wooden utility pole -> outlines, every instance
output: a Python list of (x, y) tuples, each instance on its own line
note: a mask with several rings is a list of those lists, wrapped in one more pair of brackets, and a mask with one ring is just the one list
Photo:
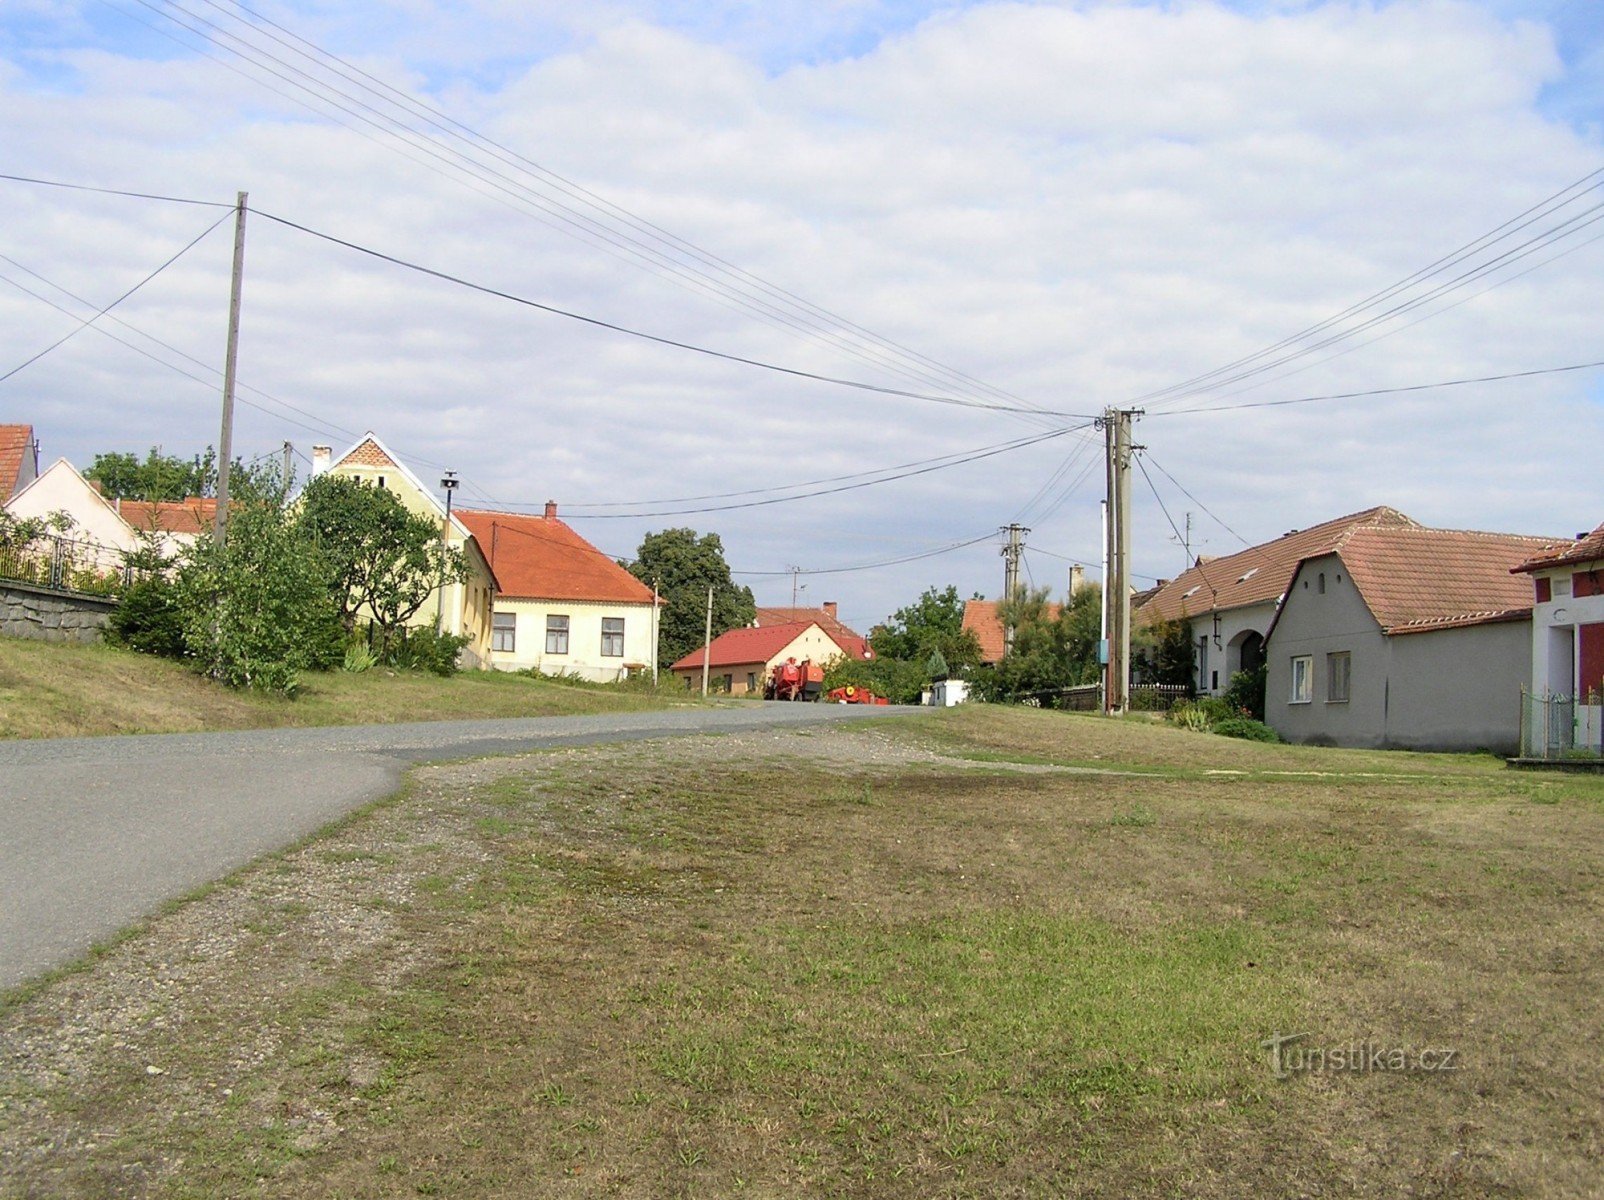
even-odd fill
[(1130, 468), (1134, 449), (1131, 440), (1131, 423), (1142, 411), (1109, 408), (1100, 420), (1105, 432), (1106, 469), (1108, 485), (1107, 534), (1110, 562), (1105, 599), (1107, 621), (1109, 666), (1105, 694), (1105, 712), (1123, 714), (1128, 708), (1130, 665), (1131, 502), (1130, 497)]
[(235, 238), (224, 381), (221, 429), (218, 451), (217, 505), (214, 521), (214, 538), (219, 546), (225, 544), (229, 495), (229, 477), (232, 453), (232, 431), (244, 253), (244, 244), (248, 194), (242, 191), (237, 194)]
[(702, 684), (701, 691), (703, 698), (707, 697), (709, 689), (710, 654), (712, 611), (712, 606), (714, 589), (711, 585), (708, 590), (705, 631), (704, 650), (702, 669)]
[[(1022, 549), (1022, 535), (1030, 533), (1029, 529), (1015, 523), (1004, 528), (1009, 539), (1000, 552), (1005, 560), (1005, 581), (1003, 599), (1010, 602), (1019, 599), (1019, 572)], [(1014, 634), (1013, 625), (1004, 622), (1004, 646), (1005, 654), (1012, 650)]]

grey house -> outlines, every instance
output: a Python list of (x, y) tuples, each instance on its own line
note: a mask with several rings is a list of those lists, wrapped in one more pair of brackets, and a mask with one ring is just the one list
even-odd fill
[(1353, 747), (1514, 752), (1519, 742), (1519, 688), (1528, 681), (1531, 659), (1531, 587), (1509, 572), (1554, 539), (1416, 527), (1355, 527), (1327, 552), (1305, 558), (1298, 565), (1267, 637), (1266, 721), (1287, 741)]

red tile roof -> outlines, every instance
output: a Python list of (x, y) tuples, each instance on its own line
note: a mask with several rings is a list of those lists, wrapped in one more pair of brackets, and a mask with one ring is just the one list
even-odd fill
[(1288, 533), (1272, 541), (1226, 556), (1204, 559), (1164, 585), (1133, 615), (1133, 625), (1140, 626), (1156, 619), (1167, 620), (1278, 600), (1286, 589), (1300, 561), (1330, 552), (1346, 534), (1359, 527), (1420, 528), (1417, 523), (1396, 509), (1380, 506)]
[(369, 435), (331, 466), (338, 466), (343, 464), (362, 465), (380, 467), (398, 467), (397, 463), (380, 447), (375, 438)]
[[(800, 621), (793, 623), (732, 629), (716, 637), (708, 647), (710, 667), (725, 667), (769, 662), (795, 640), (818, 622)], [(700, 669), (703, 661), (703, 648), (699, 647), (673, 664), (669, 670)]]
[(1521, 619), (1531, 611), (1531, 585), (1510, 571), (1552, 539), (1507, 534), (1414, 527), (1361, 527), (1353, 529), (1332, 552), (1338, 555), (1384, 633), (1398, 635)]
[(1545, 546), (1524, 562), (1512, 569), (1516, 572), (1530, 572), (1548, 568), (1604, 560), (1604, 525), (1600, 525), (1590, 533), (1578, 539), (1562, 539)]
[(861, 660), (872, 658), (873, 654), (867, 639), (846, 626), (824, 608), (794, 607), (758, 607), (755, 611), (754, 625), (761, 627), (802, 622), (818, 624), (850, 657)]
[[(965, 604), (962, 620), (962, 628), (973, 632), (980, 647), (982, 663), (991, 664), (1001, 660), (1005, 652), (1005, 630), (997, 614), (999, 601), (979, 600), (968, 600)], [(1046, 611), (1049, 620), (1056, 620), (1060, 609), (1060, 604), (1049, 602)]]
[(124, 521), (136, 531), (184, 534), (198, 534), (213, 527), (216, 515), (216, 498), (187, 497), (179, 502), (150, 502), (130, 500), (121, 500), (118, 511)]
[(501, 594), (510, 598), (586, 601), (605, 603), (652, 603), (652, 590), (555, 517), (457, 508), (453, 513), (473, 534), (499, 582)]
[(25, 424), (0, 424), (0, 503), (10, 498), (17, 490), (24, 462), (31, 462), (34, 442), (32, 426)]

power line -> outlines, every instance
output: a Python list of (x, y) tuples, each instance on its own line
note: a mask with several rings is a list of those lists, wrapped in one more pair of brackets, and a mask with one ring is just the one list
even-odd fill
[(93, 186), (11, 174), (0, 173), (0, 180), (12, 181), (68, 190), (158, 201), (187, 205), (214, 207), (232, 210), (235, 206), (229, 203)]
[[(229, 218), (226, 213), (137, 283), (87, 319), (82, 319), (77, 327), (1, 376), (0, 382), (4, 382), (66, 342), (126, 300), (159, 275)], [(4, 255), (0, 255), (1, 260), (21, 266)]]
[(899, 389), (787, 367), (653, 334), (537, 301), (469, 280), (323, 232), (256, 208), (255, 215), (308, 235), (391, 264), (477, 292), (550, 314), (640, 339), (726, 361), (800, 378), (887, 395), (967, 408), (1041, 416), (1091, 420), (1093, 415), (1004, 405)]
[(1594, 369), (1604, 367), (1604, 359), (1578, 364), (1404, 386), (1267, 401), (1248, 402), (1240, 404), (1201, 406), (1185, 409), (1174, 409), (1153, 414), (1157, 417), (1204, 414), (1294, 405), (1334, 400), (1363, 398), (1504, 381)]
[[(1247, 546), (1251, 545), (1248, 541), (1228, 525), (1175, 479), (1148, 451), (1146, 456), (1160, 472), (1190, 500), (1195, 504), (1207, 515), (1229, 533)], [(1188, 542), (1183, 538), (1181, 543), (1189, 548)]]
[(880, 569), (943, 555), (990, 540), (996, 533), (992, 530), (970, 539), (946, 545), (936, 549), (891, 559), (832, 568), (800, 568), (775, 571), (731, 571), (732, 575), (763, 577), (802, 575), (835, 575)]

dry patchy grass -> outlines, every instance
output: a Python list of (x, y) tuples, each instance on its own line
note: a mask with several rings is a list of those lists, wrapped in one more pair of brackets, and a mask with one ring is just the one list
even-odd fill
[[(1590, 1041), (1603, 1016), (1598, 955), (1604, 786), (1593, 780), (1489, 773), (1477, 760), (1313, 754), (1321, 774), (1288, 776), (1283, 747), (1228, 747), (1235, 776), (1182, 770), (1167, 731), (1041, 714), (988, 714), (913, 726), (916, 739), (987, 754), (1012, 730), (1031, 755), (1161, 765), (1159, 776), (1012, 769), (876, 751), (908, 742), (895, 726), (585, 751), (423, 771), (411, 796), (236, 884), (260, 898), (228, 949), (194, 954), (201, 981), (150, 996), (144, 1021), (109, 1041), (81, 1039), (72, 1083), (10, 1069), (0, 1089), (0, 1193), (64, 1195), (461, 1196), (1586, 1196), (1598, 1191), (1604, 1070)], [(1309, 1071), (1274, 1079), (1261, 1039), (1297, 1031), (1312, 1048), (1453, 1049), (1454, 1072)], [(75, 1009), (71, 998), (45, 993), (4, 1016), (0, 1036), (21, 1036)], [(333, 946), (317, 931), (342, 912), (363, 914), (364, 937)], [(315, 889), (336, 868), (350, 885), (337, 899)]]
[(547, 716), (642, 710), (670, 702), (643, 692), (582, 687), (496, 672), (465, 672), (450, 678), (378, 668), (361, 674), (338, 672), (305, 675), (300, 695), (291, 699), (233, 691), (199, 676), (181, 665), (110, 647), (56, 645), (0, 637), (0, 737), (33, 738), (358, 724), (451, 719)]

